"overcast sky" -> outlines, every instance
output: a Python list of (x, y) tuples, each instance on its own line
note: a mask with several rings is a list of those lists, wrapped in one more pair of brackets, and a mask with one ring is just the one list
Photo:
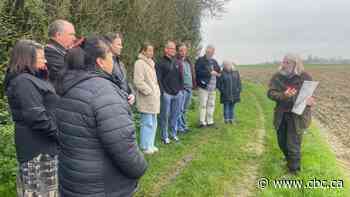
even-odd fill
[(339, 57), (350, 58), (350, 0), (242, 0), (233, 0), (226, 6), (227, 12), (219, 19), (207, 19), (203, 21), (202, 28), (203, 45), (212, 44), (216, 46), (216, 57), (220, 62), (224, 59), (234, 60), (239, 64), (251, 64), (280, 59), (287, 52), (298, 53), (304, 57), (310, 54), (323, 57)]

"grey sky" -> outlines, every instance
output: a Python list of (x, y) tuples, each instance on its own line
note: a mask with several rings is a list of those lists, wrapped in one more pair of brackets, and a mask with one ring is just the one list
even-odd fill
[(310, 54), (325, 57), (350, 57), (350, 0), (246, 0), (232, 0), (226, 7), (227, 11), (219, 20), (213, 19), (207, 19), (203, 22), (202, 29), (203, 45), (212, 44), (216, 46), (216, 57), (221, 63), (223, 59), (235, 60), (239, 64), (257, 63), (276, 59), (280, 59), (287, 52), (298, 53), (304, 57)]

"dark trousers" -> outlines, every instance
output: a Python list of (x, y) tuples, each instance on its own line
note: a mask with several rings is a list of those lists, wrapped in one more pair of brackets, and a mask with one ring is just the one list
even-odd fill
[(293, 114), (289, 113), (284, 113), (280, 126), (277, 132), (278, 142), (279, 146), (283, 153), (287, 161), (287, 165), (290, 171), (296, 171), (300, 170), (301, 149), (302, 137), (302, 133), (297, 133), (294, 120), (293, 118)]

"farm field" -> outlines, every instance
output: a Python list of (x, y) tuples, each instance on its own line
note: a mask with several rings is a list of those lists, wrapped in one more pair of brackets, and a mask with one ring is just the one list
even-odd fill
[[(306, 71), (310, 73), (315, 81), (320, 81), (320, 84), (315, 94), (317, 101), (317, 106), (314, 108), (313, 115), (321, 124), (330, 144), (335, 152), (338, 160), (347, 170), (349, 173), (350, 159), (350, 90), (350, 86), (347, 80), (350, 78), (350, 65), (306, 65)], [(249, 81), (267, 86), (270, 78), (277, 69), (277, 66), (267, 65), (260, 66), (240, 66), (240, 70), (242, 78)]]
[[(190, 132), (180, 136), (180, 142), (163, 145), (157, 136), (157, 145), (160, 149), (160, 153), (150, 156), (146, 156), (149, 166), (147, 171), (140, 181), (136, 197), (153, 196), (175, 197), (180, 196), (216, 197), (225, 196), (230, 197), (263, 196), (270, 197), (281, 196), (300, 197), (304, 196), (319, 197), (337, 197), (350, 196), (349, 180), (343, 169), (339, 167), (335, 154), (331, 150), (317, 124), (314, 124), (304, 136), (302, 152), (302, 165), (301, 173), (296, 176), (288, 175), (285, 162), (277, 144), (276, 133), (272, 126), (273, 102), (267, 99), (265, 86), (244, 81), (243, 84), (242, 101), (238, 104), (236, 109), (238, 122), (234, 124), (224, 124), (222, 117), (222, 107), (217, 99), (215, 115), (216, 127), (201, 129), (197, 128), (198, 120), (198, 98), (195, 91), (192, 106), (189, 112)], [(0, 197), (15, 197), (15, 176), (11, 176), (7, 183), (0, 184)], [(307, 182), (314, 180), (336, 180), (342, 183), (335, 188), (308, 187)], [(278, 184), (274, 181), (298, 181), (298, 185)], [(269, 180), (263, 189), (258, 185), (260, 180)], [(10, 161), (11, 155), (1, 155), (4, 161)], [(0, 133), (7, 133), (11, 128), (0, 128)], [(10, 169), (3, 168), (2, 172), (6, 172)]]

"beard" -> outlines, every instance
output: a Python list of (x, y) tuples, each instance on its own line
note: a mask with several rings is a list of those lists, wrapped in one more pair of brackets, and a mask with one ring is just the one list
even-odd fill
[(294, 67), (281, 67), (280, 71), (279, 72), (280, 74), (287, 77), (291, 77), (294, 76)]

